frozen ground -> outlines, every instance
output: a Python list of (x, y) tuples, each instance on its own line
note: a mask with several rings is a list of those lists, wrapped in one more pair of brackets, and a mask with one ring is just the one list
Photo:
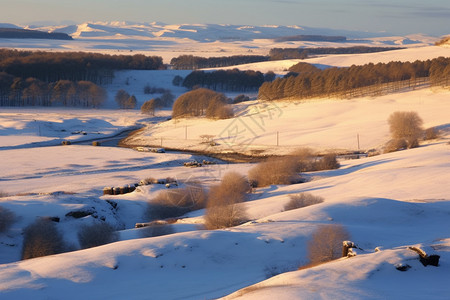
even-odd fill
[[(170, 111), (159, 112), (156, 118), (141, 115), (138, 110), (125, 111), (114, 109), (113, 94), (120, 88), (136, 94), (141, 104), (147, 98), (142, 92), (145, 84), (169, 88), (175, 71), (162, 73), (124, 71), (116, 74), (115, 82), (107, 88), (110, 96), (106, 108), (97, 110), (9, 108), (0, 110), (0, 205), (14, 212), (18, 218), (9, 231), (0, 234), (0, 298), (11, 299), (150, 299), (210, 299), (219, 297), (253, 299), (424, 299), (446, 299), (449, 294), (450, 204), (450, 175), (449, 92), (441, 89), (426, 89), (371, 98), (347, 100), (321, 99), (304, 103), (282, 102), (270, 105), (253, 101), (236, 106), (237, 118), (223, 121), (209, 121), (201, 119), (159, 122), (170, 115)], [(287, 186), (272, 186), (256, 189), (243, 204), (251, 221), (237, 227), (212, 231), (202, 229), (204, 210), (190, 213), (172, 225), (175, 233), (161, 237), (145, 238), (141, 229), (134, 229), (134, 223), (145, 221), (146, 202), (166, 187), (162, 185), (143, 186), (134, 192), (122, 195), (102, 195), (102, 187), (128, 185), (148, 177), (160, 178), (175, 177), (181, 185), (194, 181), (208, 186), (219, 182), (225, 172), (236, 171), (245, 175), (253, 165), (224, 163), (196, 168), (185, 168), (183, 162), (203, 157), (180, 152), (152, 153), (107, 146), (93, 147), (90, 142), (61, 146), (61, 140), (79, 141), (111, 136), (136, 125), (152, 123), (138, 138), (143, 143), (163, 142), (163, 146), (201, 147), (201, 134), (224, 135), (218, 142), (223, 151), (262, 149), (270, 153), (283, 153), (304, 145), (320, 149), (356, 149), (356, 134), (360, 134), (361, 149), (377, 148), (388, 139), (387, 117), (396, 110), (417, 111), (424, 121), (424, 127), (438, 126), (442, 138), (425, 143), (419, 148), (354, 160), (342, 161), (340, 169), (303, 174), (309, 182)], [(313, 231), (322, 224), (342, 224), (350, 232), (352, 241), (362, 248), (354, 258), (342, 259), (313, 268), (295, 271), (307, 262), (307, 243)], [(21, 261), (22, 229), (39, 217), (60, 217), (57, 227), (75, 252)], [(119, 242), (79, 251), (77, 233), (81, 225), (107, 221), (121, 234)], [(309, 192), (324, 198), (324, 203), (289, 211), (283, 211), (291, 193)], [(440, 255), (440, 266), (422, 267), (415, 253), (406, 248), (417, 244)], [(347, 56), (324, 56), (317, 64), (344, 65), (365, 61), (365, 55), (355, 55), (351, 61)], [(446, 54), (432, 47), (404, 50), (402, 57), (412, 59)], [(90, 215), (76, 220), (67, 213), (80, 210), (89, 211)], [(412, 266), (406, 273), (395, 270), (398, 263)], [(385, 60), (384, 54), (370, 56), (372, 60)], [(174, 94), (181, 94), (183, 89), (173, 89)], [(247, 131), (254, 124), (259, 131)], [(275, 145), (278, 130), (280, 146)]]

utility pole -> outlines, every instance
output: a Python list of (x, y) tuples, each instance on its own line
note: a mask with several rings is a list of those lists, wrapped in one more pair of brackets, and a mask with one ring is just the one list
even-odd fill
[(360, 150), (360, 145), (359, 132), (357, 135), (358, 151)]

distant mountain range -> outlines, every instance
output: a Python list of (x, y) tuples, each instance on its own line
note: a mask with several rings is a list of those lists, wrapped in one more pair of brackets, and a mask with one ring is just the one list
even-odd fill
[(77, 25), (51, 26), (30, 26), (20, 27), (16, 25), (0, 23), (0, 27), (6, 28), (25, 29), (31, 29), (50, 33), (54, 34), (59, 33), (68, 35), (75, 39), (110, 38), (121, 38), (130, 37), (142, 39), (169, 38), (186, 38), (201, 42), (228, 41), (236, 40), (241, 41), (260, 39), (276, 39), (284, 37), (301, 36), (341, 36), (353, 39), (373, 37), (386, 36), (386, 34), (329, 29), (294, 26), (251, 26), (208, 24), (191, 24), (171, 25), (157, 22), (149, 23), (115, 22), (90, 22)]

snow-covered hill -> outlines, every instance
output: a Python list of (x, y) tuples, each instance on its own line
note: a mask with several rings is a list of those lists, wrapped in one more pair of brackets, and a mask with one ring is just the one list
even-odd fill
[[(220, 297), (251, 299), (295, 298), (314, 299), (446, 299), (450, 292), (448, 282), (450, 251), (450, 168), (449, 91), (438, 88), (428, 88), (371, 98), (351, 99), (317, 99), (306, 102), (244, 102), (235, 106), (237, 118), (219, 121), (196, 119), (167, 121), (170, 111), (158, 112), (156, 118), (143, 115), (137, 110), (114, 110), (113, 95), (120, 87), (137, 96), (140, 104), (152, 96), (142, 94), (145, 85), (171, 89), (177, 96), (185, 90), (171, 86), (172, 77), (179, 74), (185, 76), (187, 71), (118, 71), (113, 83), (107, 87), (109, 98), (107, 108), (89, 111), (58, 108), (7, 108), (0, 111), (0, 203), (18, 217), (9, 230), (0, 234), (0, 299), (208, 299)], [(172, 224), (173, 234), (157, 237), (145, 237), (141, 229), (134, 229), (134, 223), (146, 221), (147, 202), (167, 187), (160, 184), (141, 186), (134, 192), (121, 195), (102, 195), (103, 186), (126, 186), (148, 177), (160, 178), (173, 177), (181, 184), (198, 181), (208, 187), (219, 182), (225, 173), (232, 171), (245, 175), (254, 164), (220, 163), (194, 168), (183, 167), (183, 162), (206, 157), (180, 152), (154, 153), (103, 145), (94, 148), (90, 141), (116, 134), (137, 124), (148, 124), (148, 129), (135, 137), (139, 142), (201, 150), (202, 134), (215, 135), (220, 151), (264, 151), (281, 154), (305, 145), (319, 149), (357, 149), (357, 135), (362, 149), (376, 148), (389, 138), (387, 119), (393, 111), (418, 111), (426, 127), (436, 126), (440, 131), (441, 138), (422, 143), (418, 148), (353, 160), (342, 160), (340, 169), (303, 174), (307, 182), (288, 186), (274, 185), (256, 189), (241, 206), (246, 209), (250, 221), (237, 227), (216, 231), (203, 230), (205, 210), (194, 211)], [(355, 258), (346, 258), (305, 270), (294, 271), (308, 263), (307, 245), (314, 230), (324, 224), (341, 224), (349, 231), (351, 240), (361, 248)], [(22, 230), (38, 217), (59, 217), (56, 225), (73, 251), (64, 254), (19, 261), (23, 238)], [(412, 60), (448, 56), (448, 47), (419, 47), (386, 53), (353, 55), (333, 55), (309, 59), (317, 65), (338, 66), (393, 60)], [(81, 226), (99, 222), (111, 224), (119, 233), (119, 242), (80, 251), (77, 234)], [(283, 211), (290, 195), (306, 192), (325, 198), (324, 203), (289, 211)], [(416, 254), (406, 248), (413, 245), (425, 247), (441, 256), (439, 267), (421, 265)], [(81, 39), (61, 45), (61, 49), (97, 46), (115, 42), (93, 38)], [(296, 61), (258, 63), (251, 68), (281, 73)], [(215, 43), (231, 52), (252, 42)], [(113, 34), (106, 23), (89, 29), (95, 34), (108, 31)], [(85, 217), (75, 219), (70, 212), (89, 211)], [(399, 264), (411, 266), (405, 273), (395, 269)], [(181, 41), (173, 42), (171, 51), (180, 51)], [(31, 41), (34, 46), (49, 46), (48, 42)], [(206, 42), (204, 47), (189, 51), (205, 51), (212, 46)], [(61, 140), (71, 140), (74, 144), (61, 147)], [(78, 32), (79, 26), (63, 30)], [(185, 41), (190, 48), (195, 43)]]
[[(271, 48), (317, 47), (347, 47), (360, 45), (375, 46), (414, 47), (431, 45), (440, 38), (418, 34), (405, 36), (393, 36), (386, 33), (374, 33), (294, 26), (257, 26), (206, 24), (178, 24), (115, 22), (85, 22), (87, 23), (59, 26), (41, 26), (23, 25), (19, 27), (51, 32), (61, 32), (71, 35), (75, 40), (69, 41), (0, 39), (0, 47), (23, 49), (53, 49), (53, 51), (87, 51), (113, 53), (131, 52), (162, 56), (167, 64), (171, 58), (184, 54), (189, 54), (208, 57), (252, 54), (257, 55), (267, 55)], [(343, 36), (347, 37), (347, 42), (301, 41), (295, 41), (275, 42), (274, 38), (298, 35), (312, 35)], [(4, 26), (17, 26), (11, 24), (7, 24)]]

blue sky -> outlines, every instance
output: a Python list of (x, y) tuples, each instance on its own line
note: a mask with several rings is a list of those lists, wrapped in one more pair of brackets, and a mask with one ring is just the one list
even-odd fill
[(58, 23), (81, 23), (87, 21), (121, 21), (152, 22), (157, 21), (170, 24), (189, 23), (235, 24), (244, 25), (294, 25), (377, 32), (382, 31), (396, 34), (425, 33), (439, 36), (450, 33), (450, 0), (444, 0), (345, 0), (341, 1), (323, 0), (173, 0), (21, 0), (0, 0), (0, 23), (31, 24), (44, 21)]

